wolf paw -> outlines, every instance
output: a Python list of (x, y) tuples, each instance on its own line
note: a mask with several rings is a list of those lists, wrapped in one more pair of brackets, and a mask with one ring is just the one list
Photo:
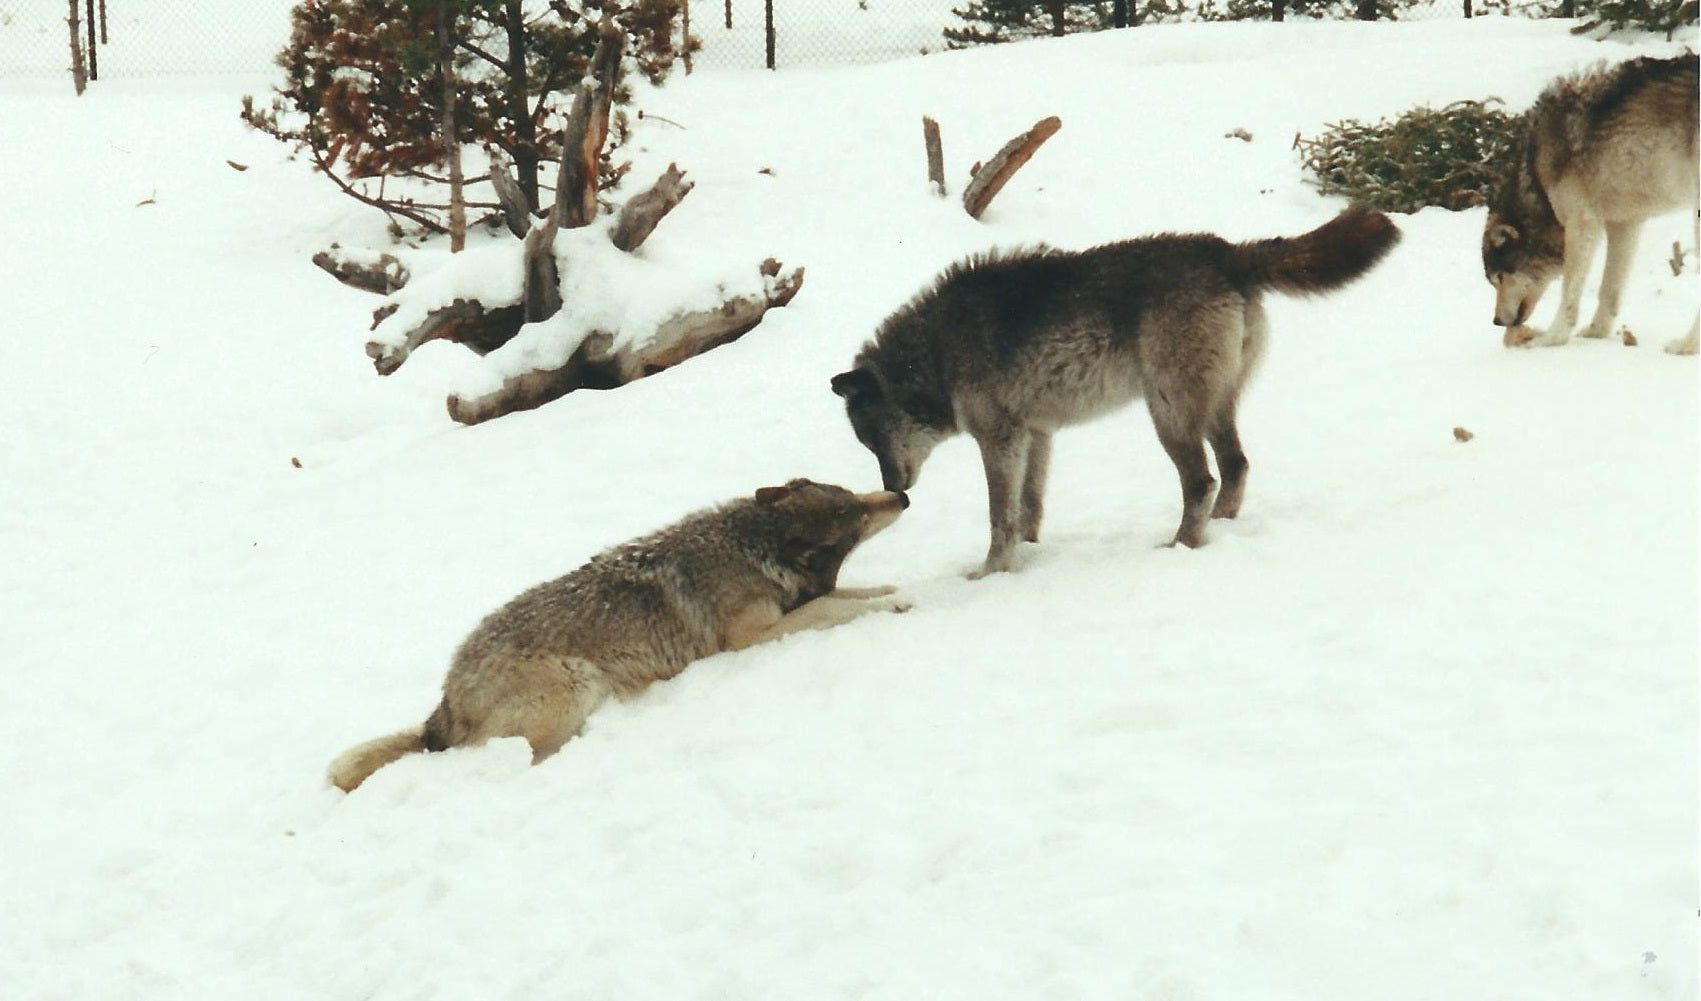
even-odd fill
[(1698, 353), (1698, 342), (1694, 336), (1670, 340), (1663, 348), (1667, 353), (1675, 355), (1694, 355)]
[(874, 599), (888, 596), (897, 592), (898, 588), (892, 585), (877, 586), (862, 588), (838, 588), (834, 590), (833, 595), (839, 597), (856, 600)]
[(1613, 326), (1610, 322), (1605, 324), (1593, 323), (1579, 333), (1579, 337), (1594, 339), (1604, 339), (1614, 334)]
[(1539, 329), (1532, 327), (1519, 325), (1506, 328), (1503, 337), (1503, 345), (1508, 348), (1530, 346), (1543, 335)]

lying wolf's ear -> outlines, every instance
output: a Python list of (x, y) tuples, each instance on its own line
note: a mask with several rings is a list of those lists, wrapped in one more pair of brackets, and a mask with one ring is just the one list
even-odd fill
[(789, 496), (793, 487), (789, 484), (785, 486), (766, 487), (760, 488), (755, 492), (755, 499), (757, 503), (766, 506), (770, 506)]
[(1490, 246), (1497, 249), (1504, 247), (1508, 243), (1516, 242), (1519, 238), (1519, 232), (1513, 227), (1504, 223), (1497, 223), (1489, 228), (1487, 235), (1487, 240)]
[(861, 396), (878, 389), (878, 384), (872, 373), (863, 368), (856, 368), (834, 376), (831, 381), (832, 390), (838, 395), (848, 400)]

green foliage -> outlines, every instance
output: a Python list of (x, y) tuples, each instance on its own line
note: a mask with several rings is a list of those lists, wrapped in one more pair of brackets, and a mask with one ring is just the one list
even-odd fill
[[(276, 59), (286, 76), (267, 108), (245, 97), (242, 117), (254, 127), (307, 153), (314, 163), (352, 194), (431, 226), (429, 213), (407, 211), (415, 202), (362, 196), (350, 183), (364, 178), (404, 178), (436, 183), (447, 156), (442, 130), (444, 102), (443, 43), (449, 42), (456, 86), (456, 134), (461, 143), (499, 150), (515, 164), (522, 188), (537, 209), (537, 165), (558, 155), (548, 123), (552, 116), (564, 116), (596, 45), (601, 0), (303, 0), (293, 9), (291, 41)], [(682, 0), (639, 0), (615, 11), (627, 35), (626, 68), (659, 83), (676, 57), (671, 28)], [(630, 99), (624, 87), (615, 96), (616, 106)]]
[(1678, 28), (1698, 23), (1698, 5), (1696, 0), (1585, 0), (1578, 4), (1578, 15), (1584, 22), (1572, 29), (1574, 33), (1585, 33), (1604, 28), (1609, 31), (1630, 29), (1662, 32), (1669, 39)]
[[(1200, 0), (1196, 8), (1197, 19), (1207, 21), (1269, 20), (1273, 17), (1273, 0)], [(1362, 0), (1287, 0), (1284, 6), (1284, 16), (1289, 19), (1336, 20), (1351, 20), (1361, 17)], [(1397, 20), (1400, 11), (1422, 4), (1427, 4), (1430, 0), (1369, 0), (1377, 20)]]
[[(1006, 42), (1053, 35), (1104, 30), (1115, 27), (1111, 0), (973, 0), (951, 12), (966, 24), (943, 29), (949, 48), (958, 49), (973, 45)], [(1131, 25), (1182, 20), (1220, 21), (1269, 20), (1273, 15), (1273, 0), (1128, 0), (1127, 22)], [(1284, 11), (1287, 18), (1326, 19), (1353, 19), (1362, 15), (1367, 3), (1377, 19), (1396, 20), (1402, 11), (1433, 0), (1285, 0)]]
[[(953, 8), (952, 13), (967, 24), (942, 29), (949, 49), (962, 49), (972, 45), (993, 44), (1034, 38), (1105, 30), (1115, 27), (1115, 8), (1111, 0), (972, 0), (965, 7)], [(1127, 0), (1126, 18), (1130, 26), (1177, 19), (1188, 11), (1184, 0)]]
[(1354, 200), (1388, 211), (1411, 212), (1432, 204), (1456, 211), (1485, 203), (1521, 130), (1522, 118), (1496, 110), (1497, 98), (1484, 101), (1458, 101), (1439, 110), (1422, 107), (1408, 111), (1393, 121), (1367, 125), (1352, 119), (1331, 125), (1317, 139), (1298, 139), (1296, 145), (1321, 195), (1345, 194)]

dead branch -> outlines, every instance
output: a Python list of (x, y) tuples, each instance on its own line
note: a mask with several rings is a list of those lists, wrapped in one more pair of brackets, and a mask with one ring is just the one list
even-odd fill
[(629, 200), (622, 208), (611, 235), (611, 241), (619, 249), (628, 253), (638, 248), (651, 233), (662, 218), (676, 206), (694, 188), (694, 182), (684, 180), (686, 174), (671, 163), (651, 188)]
[(334, 246), (331, 250), (316, 253), (311, 262), (342, 283), (354, 288), (383, 295), (388, 295), (404, 287), (411, 276), (405, 265), (393, 255), (386, 253), (378, 254), (375, 258), (369, 254), (350, 253)]
[(1061, 128), (1061, 121), (1056, 115), (1042, 120), (1025, 133), (1011, 140), (980, 169), (965, 188), (963, 199), (965, 209), (971, 217), (978, 219), (1013, 174), (1031, 158), (1040, 146)]
[(937, 196), (943, 197), (948, 193), (945, 182), (941, 134), (937, 121), (925, 115), (922, 120), (927, 163), (928, 178), (932, 189)]

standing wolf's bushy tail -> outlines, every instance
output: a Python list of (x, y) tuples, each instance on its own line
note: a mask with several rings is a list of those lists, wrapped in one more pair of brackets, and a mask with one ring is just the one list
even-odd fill
[(1386, 214), (1369, 208), (1350, 207), (1317, 229), (1296, 237), (1267, 239), (1234, 245), (1230, 248), (1229, 271), (1243, 284), (1252, 288), (1266, 288), (1288, 294), (1318, 294), (1334, 290), (1365, 274), (1400, 240), (1400, 232)]
[(425, 729), (423, 725), (362, 743), (339, 755), (328, 767), (327, 776), (334, 786), (346, 792), (352, 792), (374, 772), (408, 754), (426, 751)]

